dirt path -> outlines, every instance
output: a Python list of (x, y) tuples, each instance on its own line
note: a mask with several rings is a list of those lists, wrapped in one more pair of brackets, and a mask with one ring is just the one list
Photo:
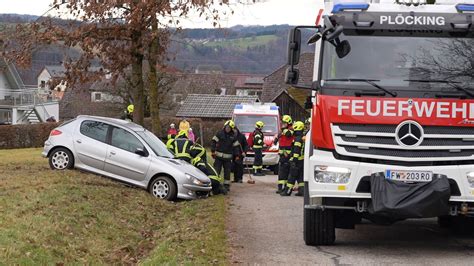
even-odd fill
[(346, 264), (366, 265), (383, 264), (395, 264), (472, 265), (472, 257), (474, 253), (474, 238), (470, 237), (461, 238), (452, 236), (449, 231), (438, 228), (434, 219), (406, 221), (389, 227), (379, 226), (367, 223), (357, 226), (356, 230), (337, 230), (336, 234), (337, 238), (336, 245), (323, 247), (310, 247), (305, 245), (303, 239), (303, 197), (281, 197), (275, 193), (276, 176), (267, 176), (256, 178), (256, 184), (233, 184), (229, 198), (228, 233), (230, 244), (233, 249), (230, 261), (234, 263), (261, 265), (291, 264), (296, 265), (323, 264), (337, 265)]

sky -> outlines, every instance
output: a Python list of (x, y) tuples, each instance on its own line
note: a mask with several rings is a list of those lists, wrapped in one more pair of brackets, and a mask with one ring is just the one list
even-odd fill
[[(323, 0), (259, 0), (260, 2), (250, 5), (232, 5), (235, 14), (222, 20), (220, 27), (231, 27), (237, 25), (268, 25), (279, 24), (302, 25), (310, 25), (314, 24), (318, 11), (322, 4)], [(53, 0), (0, 0), (0, 13), (11, 13), (37, 15), (43, 15), (49, 8)], [(196, 28), (213, 27), (204, 20), (199, 18), (193, 18), (183, 21), (183, 26), (187, 28)]]

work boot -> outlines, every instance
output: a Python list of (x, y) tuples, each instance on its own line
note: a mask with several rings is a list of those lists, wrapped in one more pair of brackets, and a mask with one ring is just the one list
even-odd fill
[(292, 192), (292, 189), (286, 186), (285, 187), (281, 193), (279, 194), (282, 196), (291, 196)]
[(264, 174), (260, 171), (262, 170), (255, 170), (254, 175), (255, 176), (264, 176)]
[(244, 180), (240, 179), (235, 182), (239, 183), (243, 183), (243, 181)]
[(280, 184), (279, 183), (277, 189), (276, 193), (279, 194), (282, 192), (282, 185)]
[(220, 193), (224, 195), (227, 195), (227, 189), (223, 186), (221, 186), (220, 189)]

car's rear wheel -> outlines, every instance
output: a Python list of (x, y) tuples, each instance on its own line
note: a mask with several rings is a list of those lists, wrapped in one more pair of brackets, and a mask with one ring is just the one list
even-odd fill
[(59, 170), (72, 169), (74, 165), (74, 159), (72, 154), (68, 149), (64, 148), (55, 148), (51, 153), (49, 157), (49, 164), (52, 170)]
[(175, 184), (171, 179), (171, 178), (164, 176), (160, 176), (155, 179), (151, 183), (149, 188), (149, 192), (155, 197), (171, 201), (176, 199), (177, 192), (177, 188)]

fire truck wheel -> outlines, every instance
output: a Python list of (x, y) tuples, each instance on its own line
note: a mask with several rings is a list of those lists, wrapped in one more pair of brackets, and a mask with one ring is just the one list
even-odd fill
[(335, 241), (335, 232), (334, 211), (330, 210), (324, 210), (304, 209), (304, 238), (306, 245), (312, 246), (323, 245), (332, 245)]
[[(310, 246), (325, 245), (332, 245), (335, 240), (335, 214), (333, 210), (328, 210), (304, 209), (304, 240), (306, 244)], [(305, 200), (304, 198), (305, 205), (309, 203), (309, 198), (308, 194), (309, 192), (307, 182), (305, 185)]]
[(451, 226), (453, 222), (452, 216), (439, 216), (437, 220), (439, 227), (443, 228), (447, 228), (451, 227)]

